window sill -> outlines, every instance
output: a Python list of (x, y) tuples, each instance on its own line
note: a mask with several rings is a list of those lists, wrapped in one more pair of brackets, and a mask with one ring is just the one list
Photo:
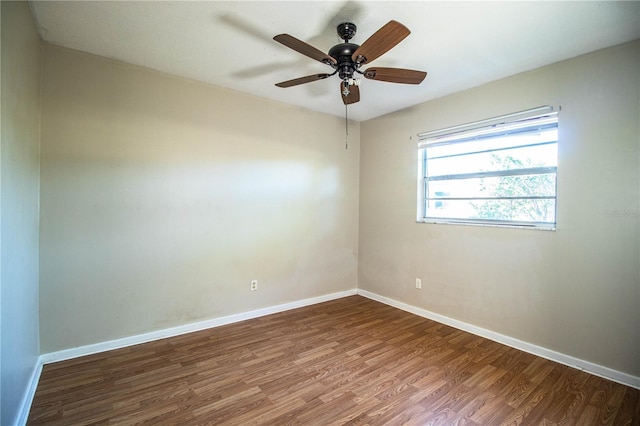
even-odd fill
[(490, 223), (486, 223), (462, 221), (447, 220), (427, 219), (417, 219), (415, 223), (428, 224), (457, 225), (479, 227), (504, 228), (539, 231), (557, 231), (557, 226), (544, 226), (522, 225), (512, 224)]

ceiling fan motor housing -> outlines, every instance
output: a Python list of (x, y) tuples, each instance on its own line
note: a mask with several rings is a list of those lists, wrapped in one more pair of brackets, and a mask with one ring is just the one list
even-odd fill
[(335, 67), (338, 71), (341, 79), (345, 79), (352, 78), (354, 72), (357, 67), (356, 63), (352, 59), (352, 55), (360, 46), (356, 44), (346, 42), (333, 46), (330, 50), (328, 54), (338, 62)]

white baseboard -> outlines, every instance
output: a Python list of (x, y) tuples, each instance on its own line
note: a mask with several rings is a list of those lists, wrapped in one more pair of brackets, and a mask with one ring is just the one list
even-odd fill
[(294, 309), (358, 294), (356, 289), (344, 291), (311, 298), (241, 313), (165, 329), (127, 337), (44, 354), (40, 356), (41, 365), (75, 358), (130, 346), (211, 328)]
[(28, 385), (21, 401), (20, 408), (17, 414), (15, 424), (21, 426), (26, 425), (32, 402), (36, 391), (43, 365), (39, 356), (33, 369)]
[(640, 390), (640, 377), (635, 376), (587, 361), (564, 354), (485, 329), (474, 325), (457, 320), (420, 308), (358, 288), (357, 294), (416, 315), (462, 330), (523, 351), (564, 365), (582, 370), (591, 374), (635, 388)]

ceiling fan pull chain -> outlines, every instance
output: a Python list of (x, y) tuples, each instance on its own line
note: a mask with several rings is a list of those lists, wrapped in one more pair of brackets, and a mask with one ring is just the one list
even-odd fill
[(349, 149), (348, 148), (348, 107), (345, 103), (345, 150)]

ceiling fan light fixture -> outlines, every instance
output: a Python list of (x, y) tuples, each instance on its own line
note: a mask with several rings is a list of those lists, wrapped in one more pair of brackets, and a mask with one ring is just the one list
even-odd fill
[(342, 94), (345, 98), (346, 97), (350, 94), (349, 85), (347, 81), (343, 81), (342, 88)]

